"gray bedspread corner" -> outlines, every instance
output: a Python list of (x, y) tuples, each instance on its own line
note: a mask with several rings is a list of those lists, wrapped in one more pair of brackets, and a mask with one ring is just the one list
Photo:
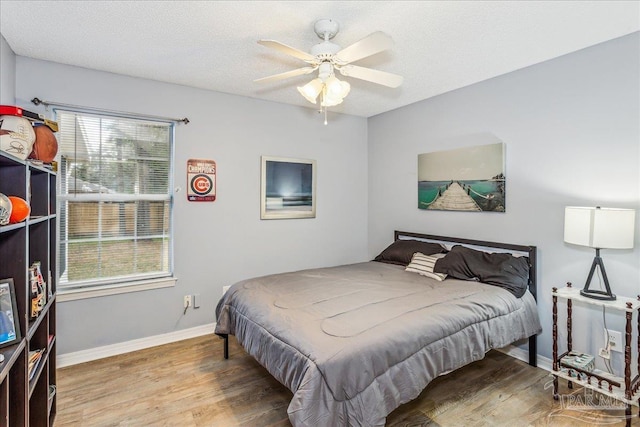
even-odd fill
[(238, 283), (222, 298), (216, 309), (216, 334), (234, 334), (242, 346), (279, 381), (294, 393), (288, 411), (293, 426), (332, 426), (351, 425), (384, 426), (387, 415), (400, 405), (414, 399), (437, 376), (483, 358), (485, 353), (538, 333), (541, 329), (534, 298), (528, 293), (518, 299), (504, 289), (478, 283), (453, 280), (438, 282), (416, 274), (405, 272), (402, 267), (374, 262), (303, 271), (263, 277)]
[(229, 306), (226, 304), (222, 304), (222, 299), (216, 308), (216, 319), (215, 334), (230, 334)]

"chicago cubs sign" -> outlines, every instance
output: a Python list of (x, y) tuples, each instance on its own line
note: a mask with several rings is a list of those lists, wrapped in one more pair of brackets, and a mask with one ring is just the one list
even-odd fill
[(213, 202), (216, 198), (216, 164), (214, 160), (190, 159), (187, 162), (187, 197), (189, 201), (204, 202)]

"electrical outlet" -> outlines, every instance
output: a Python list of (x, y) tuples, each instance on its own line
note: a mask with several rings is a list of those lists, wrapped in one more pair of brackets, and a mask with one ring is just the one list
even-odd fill
[(193, 297), (193, 308), (196, 309), (200, 308), (200, 294), (194, 294)]
[[(624, 347), (622, 340), (622, 333), (619, 331), (609, 330), (605, 330), (605, 345), (609, 347), (611, 351), (618, 352), (622, 353), (624, 351), (623, 347)], [(608, 333), (608, 343), (606, 342), (607, 338), (607, 331)]]
[(609, 348), (600, 348), (599, 352), (599, 356), (605, 359), (610, 359), (610, 353)]
[(192, 298), (191, 295), (185, 295), (184, 298), (184, 308), (186, 309), (191, 306), (192, 302)]

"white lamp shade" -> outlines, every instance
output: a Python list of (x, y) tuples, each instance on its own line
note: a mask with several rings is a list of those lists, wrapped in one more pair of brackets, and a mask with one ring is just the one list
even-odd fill
[(318, 96), (323, 90), (323, 83), (321, 79), (317, 78), (308, 83), (302, 87), (297, 87), (298, 90), (303, 97), (313, 104), (316, 104), (316, 100)]
[(345, 96), (349, 93), (350, 89), (350, 84), (347, 82), (341, 81), (332, 74), (324, 83), (324, 88), (321, 103), (321, 107), (330, 107), (338, 105), (342, 103)]
[(334, 76), (336, 75), (332, 75), (325, 81), (326, 87), (326, 96), (335, 99), (341, 99), (345, 98), (348, 94), (350, 90), (350, 83), (343, 81), (341, 81)]
[(633, 248), (634, 240), (635, 210), (631, 209), (588, 207), (565, 207), (564, 241), (568, 243), (602, 249), (628, 249)]
[(323, 107), (331, 107), (336, 106), (342, 103), (343, 99), (342, 98), (338, 98), (324, 97), (321, 103), (322, 108)]

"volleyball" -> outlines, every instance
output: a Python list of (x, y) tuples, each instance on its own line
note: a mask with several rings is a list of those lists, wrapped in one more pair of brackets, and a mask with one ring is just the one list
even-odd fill
[(24, 161), (31, 153), (36, 136), (30, 121), (22, 117), (4, 115), (0, 117), (0, 150), (4, 151)]

